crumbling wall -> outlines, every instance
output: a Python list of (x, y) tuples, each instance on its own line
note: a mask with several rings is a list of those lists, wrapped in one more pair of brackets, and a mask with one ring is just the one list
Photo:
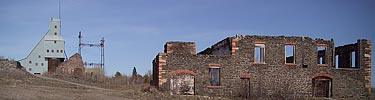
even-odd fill
[(62, 74), (77, 76), (83, 77), (82, 76), (84, 75), (85, 70), (83, 65), (82, 56), (81, 58), (80, 54), (76, 53), (77, 54), (72, 55), (69, 59), (62, 63), (57, 67), (57, 73)]
[(360, 39), (361, 40), (357, 40), (357, 42), (359, 45), (359, 52), (357, 56), (359, 61), (358, 60), (358, 65), (362, 68), (360, 68), (362, 73), (363, 73), (365, 81), (365, 87), (367, 88), (368, 92), (371, 91), (371, 65), (372, 45), (371, 47), (372, 43), (370, 40)]
[(203, 51), (197, 54), (215, 55), (221, 56), (224, 55), (230, 55), (231, 53), (231, 38), (227, 38), (219, 42), (214, 45), (213, 45), (209, 48), (208, 48)]
[[(335, 67), (342, 68), (359, 68), (359, 66), (358, 65), (354, 65), (350, 64), (352, 63), (352, 52), (356, 52), (354, 53), (358, 54), (358, 43), (354, 43), (356, 44), (349, 44), (342, 46), (336, 47), (335, 50), (335, 55), (339, 56), (338, 57), (337, 62), (338, 60), (338, 66)], [(358, 57), (356, 54), (356, 57), (355, 57), (357, 61), (354, 62), (358, 62)]]
[(181, 54), (196, 54), (196, 50), (195, 43), (193, 42), (167, 42), (164, 47), (165, 47), (164, 49), (164, 53), (168, 53)]
[[(318, 57), (317, 45), (323, 45), (327, 47), (327, 51), (333, 50), (333, 43), (331, 40), (313, 39), (306, 37), (296, 37), (274, 36), (246, 36), (238, 42), (238, 48), (239, 48), (236, 52), (235, 56), (233, 56), (235, 63), (240, 63), (240, 66), (247, 66), (246, 70), (241, 69), (242, 73), (248, 73), (252, 76), (250, 79), (250, 85), (251, 89), (250, 92), (250, 96), (254, 98), (262, 98), (266, 97), (277, 98), (290, 98), (307, 97), (312, 96), (312, 76), (317, 73), (324, 73), (333, 74), (331, 69), (328, 65), (332, 64), (332, 60), (327, 60), (326, 63), (318, 66), (317, 61)], [(254, 58), (254, 49), (256, 43), (260, 43), (265, 45), (265, 63), (255, 63)], [(287, 64), (285, 63), (287, 59), (285, 57), (285, 45), (295, 45), (294, 53), (295, 63)], [(332, 52), (324, 52), (326, 59), (332, 59)], [(241, 88), (234, 86), (238, 89), (233, 89), (233, 93), (234, 91)]]
[[(194, 79), (195, 94), (200, 95), (217, 96), (240, 97), (259, 99), (264, 98), (273, 99), (271, 98), (291, 99), (317, 96), (316, 94), (320, 94), (320, 96), (335, 97), (351, 97), (358, 98), (366, 95), (365, 87), (368, 82), (364, 80), (368, 78), (369, 73), (361, 74), (370, 69), (366, 67), (364, 70), (339, 70), (334, 68), (334, 44), (333, 40), (314, 39), (307, 37), (300, 37), (292, 36), (288, 37), (282, 36), (253, 36), (247, 35), (243, 36), (230, 37), (220, 42), (196, 55), (189, 53), (179, 53), (167, 52), (159, 54), (154, 61), (154, 77), (159, 77), (158, 81), (159, 90), (170, 91), (172, 77), (169, 73), (179, 70), (188, 70), (195, 73)], [(209, 69), (213, 66), (220, 69), (220, 86), (210, 86), (210, 74)], [(255, 61), (255, 48), (258, 43), (264, 45), (264, 62), (259, 63)], [(286, 58), (285, 45), (294, 45), (293, 54), (293, 58)], [(325, 86), (333, 85), (327, 88), (321, 88), (318, 86), (314, 86), (313, 80), (324, 80), (315, 82), (320, 82)], [(364, 58), (362, 63), (369, 67), (369, 58)], [(362, 47), (367, 50), (370, 42), (366, 41), (361, 44), (366, 45)], [(319, 64), (319, 57), (324, 57), (324, 62)], [(324, 51), (318, 51), (318, 47), (325, 47)], [(286, 63), (286, 60), (294, 60), (294, 63)], [(371, 55), (369, 51), (365, 51), (367, 55)], [(228, 46), (230, 49), (230, 54), (228, 54)], [(224, 47), (225, 52), (222, 52)], [(247, 93), (242, 91), (249, 91)], [(365, 54), (360, 54), (364, 56)], [(247, 84), (242, 84), (244, 82)]]
[[(363, 88), (361, 87), (366, 87), (367, 91), (371, 91), (371, 49), (372, 49), (370, 40), (360, 39), (356, 41), (356, 43), (339, 46), (335, 48), (335, 56), (338, 56), (338, 60), (336, 57), (336, 59), (338, 66), (336, 66), (341, 74), (347, 74), (349, 78), (353, 78), (356, 79), (355, 82), (342, 82), (346, 84), (340, 84), (340, 86), (348, 86), (355, 87), (359, 90)], [(354, 58), (352, 54), (352, 53), (355, 53)], [(359, 83), (357, 84), (350, 84), (352, 83)], [(354, 64), (351, 63), (355, 62), (354, 63)], [(357, 92), (359, 92), (358, 91), (354, 91)]]
[[(232, 79), (234, 75), (229, 73), (235, 73), (235, 67), (228, 67), (230, 63), (230, 57), (228, 56), (220, 56), (200, 55), (183, 55), (167, 54), (167, 64), (164, 70), (168, 73), (179, 70), (188, 70), (197, 74), (194, 76), (195, 80), (195, 94), (201, 95), (220, 96), (229, 96), (232, 94), (224, 94), (227, 93), (223, 91), (229, 91), (230, 88), (225, 88), (221, 86), (210, 86), (209, 83), (209, 75), (208, 77), (210, 64), (218, 64), (221, 66), (220, 69), (221, 83), (223, 86), (226, 85), (234, 84), (234, 82), (231, 82), (231, 77)], [(171, 79), (168, 79), (166, 83), (167, 84), (162, 84), (166, 87), (169, 87)], [(167, 78), (172, 76), (168, 74), (165, 74), (167, 75), (162, 76)], [(222, 71), (225, 70), (225, 72)]]
[(163, 76), (167, 75), (166, 74), (165, 65), (166, 67), (166, 55), (167, 57), (166, 53), (159, 53), (153, 61), (153, 78), (152, 82), (154, 86), (155, 86), (161, 90), (164, 90), (168, 87), (163, 87), (163, 83), (164, 85), (167, 81), (167, 78)]
[(219, 42), (204, 50), (198, 53), (198, 54), (207, 55), (214, 55), (218, 56), (229, 55), (234, 55), (236, 50), (238, 50), (237, 45), (238, 41), (242, 39), (244, 37), (241, 35), (236, 35), (236, 37), (229, 37)]

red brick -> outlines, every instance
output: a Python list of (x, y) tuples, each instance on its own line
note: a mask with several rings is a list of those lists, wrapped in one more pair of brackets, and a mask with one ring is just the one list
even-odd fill
[(328, 77), (332, 79), (334, 77), (332, 75), (324, 73), (317, 73), (319, 74), (315, 74), (311, 77), (313, 78), (320, 77), (318, 76), (323, 76)]
[(184, 73), (185, 74), (189, 74), (194, 76), (198, 75), (194, 72), (189, 70), (179, 69), (174, 71), (173, 71), (169, 73), (171, 76), (178, 74)]
[(222, 65), (220, 64), (215, 64), (211, 63), (207, 65), (209, 66), (216, 67), (220, 67)]

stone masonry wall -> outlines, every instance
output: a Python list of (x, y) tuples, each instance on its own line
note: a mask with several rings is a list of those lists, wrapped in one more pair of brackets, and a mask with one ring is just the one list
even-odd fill
[[(190, 53), (173, 53), (178, 49), (173, 49), (173, 52), (168, 52), (169, 50), (157, 56), (154, 61), (154, 75), (158, 76), (159, 80), (158, 84), (159, 90), (169, 91), (171, 77), (168, 73), (178, 70), (186, 70), (195, 73), (195, 95), (221, 96), (232, 97), (238, 97), (243, 95), (242, 91), (249, 91), (249, 97), (254, 99), (267, 98), (282, 98), (286, 99), (306, 97), (313, 97), (313, 90), (314, 86), (313, 79), (320, 77), (330, 78), (331, 90), (328, 97), (351, 97), (358, 98), (366, 96), (369, 77), (371, 60), (366, 56), (371, 55), (371, 51), (367, 51), (372, 42), (366, 41), (361, 41), (361, 48), (364, 48), (361, 54), (363, 56), (361, 61), (362, 66), (368, 66), (363, 69), (334, 69), (334, 45), (333, 40), (314, 39), (307, 37), (297, 37), (293, 36), (289, 37), (281, 36), (251, 36), (247, 35), (243, 36), (230, 37), (218, 43), (214, 46), (229, 48), (230, 54), (220, 55), (214, 55), (214, 52), (221, 51), (221, 49), (207, 49), (197, 55)], [(209, 79), (209, 70), (210, 66), (216, 66), (220, 68), (220, 80), (221, 86), (210, 86)], [(256, 63), (254, 58), (255, 44), (265, 44), (265, 63)], [(294, 53), (295, 63), (285, 63), (285, 45), (295, 45)], [(327, 51), (323, 54), (326, 60), (324, 64), (318, 64), (318, 46), (325, 46)], [(242, 87), (241, 82), (249, 82), (246, 90)], [(191, 49), (184, 49), (184, 52), (191, 52)], [(161, 63), (157, 61), (165, 61), (165, 65)], [(163, 82), (159, 81), (164, 78)], [(171, 47), (168, 48), (173, 48), (173, 43)]]
[(168, 53), (183, 54), (196, 54), (196, 50), (195, 43), (193, 42), (167, 42), (164, 47), (165, 47), (164, 50), (165, 50), (164, 53)]

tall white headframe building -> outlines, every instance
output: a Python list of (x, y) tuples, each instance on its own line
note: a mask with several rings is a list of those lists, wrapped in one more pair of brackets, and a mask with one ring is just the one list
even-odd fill
[(41, 39), (26, 58), (20, 60), (21, 65), (26, 68), (26, 70), (32, 74), (42, 74), (46, 72), (55, 72), (57, 66), (64, 61), (65, 50), (64, 49), (65, 42), (62, 37), (60, 32), (60, 19), (58, 18), (51, 18), (50, 23), (50, 27), (48, 31)]

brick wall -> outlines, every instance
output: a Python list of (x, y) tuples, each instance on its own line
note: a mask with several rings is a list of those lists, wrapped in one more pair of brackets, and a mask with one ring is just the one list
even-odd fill
[(371, 59), (372, 51), (371, 53), (372, 48), (372, 44), (370, 40), (365, 40), (361, 39), (363, 40), (359, 40), (356, 42), (360, 45), (358, 46), (360, 51), (359, 55), (360, 56), (356, 58), (360, 58), (359, 59), (358, 63), (361, 68), (361, 70), (364, 74), (365, 83), (365, 87), (366, 87), (368, 91), (371, 91)]
[(80, 54), (76, 53), (77, 54), (72, 55), (69, 59), (65, 61), (60, 64), (59, 65), (56, 70), (57, 73), (62, 74), (77, 76), (83, 77), (82, 76), (84, 75), (85, 69), (83, 63), (82, 58)]

